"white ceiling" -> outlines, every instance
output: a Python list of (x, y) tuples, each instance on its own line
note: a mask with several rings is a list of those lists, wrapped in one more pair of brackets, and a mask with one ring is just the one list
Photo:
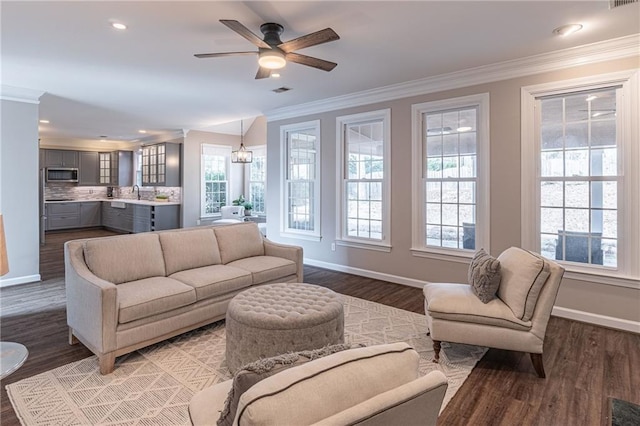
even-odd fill
[[(475, 67), (619, 37), (640, 32), (640, 11), (638, 3), (609, 10), (609, 1), (391, 1), (207, 2), (165, 1), (1, 2), (1, 84), (45, 91), (40, 104), (40, 118), (52, 121), (40, 127), (41, 137), (96, 139), (102, 134), (113, 140), (132, 141), (140, 139), (139, 128), (153, 133), (190, 129), (239, 133), (238, 119), (259, 116), (272, 110)], [(193, 58), (194, 53), (256, 50), (253, 45), (220, 23), (219, 19), (236, 19), (260, 36), (259, 25), (269, 21), (284, 25), (283, 42), (331, 26), (342, 39), (306, 49), (299, 52), (335, 62), (339, 65), (329, 73), (290, 62), (279, 79), (254, 80), (258, 60), (252, 56), (201, 59)], [(567, 23), (583, 23), (584, 29), (570, 37), (553, 36), (552, 29)], [(112, 20), (128, 24), (127, 31), (118, 31), (109, 26)], [(294, 90), (277, 95), (271, 90), (286, 85)]]

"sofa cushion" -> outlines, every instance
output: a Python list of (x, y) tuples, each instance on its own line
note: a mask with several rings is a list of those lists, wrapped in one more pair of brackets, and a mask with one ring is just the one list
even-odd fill
[(538, 297), (543, 286), (550, 274), (549, 265), (542, 257), (517, 247), (511, 247), (499, 255), (498, 259), (501, 265), (502, 280), (498, 292), (498, 297), (510, 307), (515, 316), (525, 321), (530, 320), (536, 305)]
[[(225, 402), (224, 407), (217, 422), (218, 426), (226, 425), (231, 426), (235, 417), (240, 397), (249, 389), (254, 385), (264, 379), (285, 370), (328, 355), (352, 348), (351, 344), (336, 344), (313, 350), (289, 353), (261, 359), (250, 363), (242, 367), (234, 374), (233, 383)], [(353, 347), (363, 347), (359, 344)]]
[(266, 256), (256, 256), (233, 261), (226, 265), (249, 271), (253, 277), (253, 284), (258, 284), (265, 283), (285, 277), (289, 275), (295, 275), (297, 271), (297, 266), (295, 262), (278, 257)]
[(312, 424), (387, 391), (414, 380), (419, 376), (418, 367), (419, 355), (405, 342), (342, 351), (286, 370), (265, 379), (254, 385), (241, 396), (236, 415), (237, 424)]
[(244, 223), (235, 225), (219, 226), (213, 228), (217, 239), (223, 265), (239, 259), (255, 256), (260, 256), (264, 255), (263, 238), (256, 223)]
[(125, 323), (170, 311), (196, 302), (196, 293), (194, 288), (171, 278), (163, 277), (154, 277), (129, 282), (118, 285), (117, 290), (117, 297), (119, 309), (119, 314), (118, 323)]
[(423, 290), (428, 313), (430, 317), (451, 321), (456, 321), (497, 326), (527, 331), (531, 329), (531, 321), (526, 322), (516, 317), (509, 307), (497, 297), (485, 304), (476, 297), (470, 285), (464, 284), (432, 283), (426, 285)]
[(159, 234), (166, 267), (166, 273), (168, 276), (176, 272), (221, 263), (221, 259), (216, 238), (212, 229), (208, 228), (204, 229), (196, 229), (165, 232)]
[(252, 285), (252, 278), (251, 273), (245, 270), (225, 265), (213, 265), (182, 271), (173, 274), (169, 277), (195, 288), (197, 300), (202, 300), (242, 289)]
[(158, 235), (148, 233), (85, 240), (84, 247), (85, 262), (92, 273), (103, 280), (118, 284), (156, 276), (165, 276), (165, 266), (161, 247)]
[(475, 253), (468, 270), (468, 280), (474, 293), (483, 303), (487, 303), (496, 297), (496, 293), (499, 287), (501, 279), (501, 271), (500, 262), (495, 258), (491, 256), (482, 248)]

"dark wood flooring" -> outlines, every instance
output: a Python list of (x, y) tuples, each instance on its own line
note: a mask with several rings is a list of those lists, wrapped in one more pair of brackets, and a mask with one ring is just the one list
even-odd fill
[[(547, 379), (538, 379), (527, 354), (493, 349), (489, 350), (439, 417), (439, 425), (608, 425), (608, 398), (613, 397), (640, 404), (640, 335), (613, 330), (553, 317), (549, 323), (545, 343), (544, 361)], [(2, 381), (0, 421), (3, 426), (20, 424), (8, 399), (5, 385), (92, 355), (83, 345), (68, 346), (63, 288), (47, 281), (0, 289), (0, 333), (2, 340), (22, 342), (30, 349), (29, 358), (20, 369)], [(305, 281), (325, 286), (341, 293), (419, 313), (424, 313), (422, 293), (419, 289), (313, 267), (305, 266)], [(113, 234), (103, 229), (47, 234), (47, 243), (41, 250), (41, 274), (46, 280), (64, 276), (62, 245), (65, 240)]]

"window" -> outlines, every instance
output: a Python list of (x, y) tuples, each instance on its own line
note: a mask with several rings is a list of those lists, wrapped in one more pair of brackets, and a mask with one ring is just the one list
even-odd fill
[(201, 217), (208, 217), (220, 215), (220, 207), (227, 205), (229, 198), (229, 178), (231, 147), (202, 144), (201, 167), (202, 188), (201, 193)]
[(320, 156), (320, 130), (319, 121), (301, 123), (281, 127), (281, 146), (283, 154), (283, 165), (282, 169), (284, 173), (282, 193), (283, 199), (283, 211), (281, 229), (282, 234), (289, 234), (299, 238), (320, 239), (320, 170), (319, 166)]
[(339, 187), (337, 204), (340, 217), (338, 222), (337, 237), (337, 244), (390, 251), (390, 220), (390, 109), (379, 111), (340, 117), (337, 118), (337, 142), (339, 181)]
[(640, 191), (638, 167), (639, 162), (637, 110), (638, 106), (637, 77), (624, 73), (613, 75), (523, 88), (522, 162), (523, 182), (523, 243), (525, 247), (564, 264), (569, 273), (575, 273), (574, 278), (589, 279), (588, 275), (604, 275), (621, 278), (613, 284), (627, 284), (634, 279), (637, 287), (639, 248), (638, 200)]
[(482, 247), (489, 252), (489, 94), (482, 94), (459, 98), (413, 105), (413, 222), (414, 232), (412, 254), (419, 256), (439, 257), (445, 255), (471, 257), (476, 249)]
[(266, 181), (266, 146), (252, 146), (250, 148), (253, 153), (253, 158), (252, 162), (246, 165), (245, 173), (247, 177), (246, 182), (247, 187), (246, 192), (248, 194), (248, 201), (253, 205), (253, 214), (265, 215), (266, 213), (265, 203)]

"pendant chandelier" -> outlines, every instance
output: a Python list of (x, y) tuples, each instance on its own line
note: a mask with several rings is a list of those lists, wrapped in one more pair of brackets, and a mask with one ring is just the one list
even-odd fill
[(243, 120), (241, 120), (241, 134), (240, 132), (241, 139), (240, 148), (236, 151), (232, 151), (231, 160), (232, 163), (252, 163), (252, 152), (246, 149), (243, 143), (244, 134), (243, 129)]

